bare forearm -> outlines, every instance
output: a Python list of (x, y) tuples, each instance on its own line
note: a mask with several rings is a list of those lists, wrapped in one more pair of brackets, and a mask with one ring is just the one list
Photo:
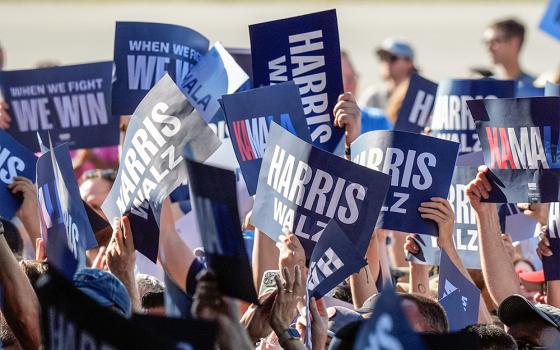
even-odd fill
[(9, 248), (3, 235), (0, 235), (0, 277), (0, 284), (3, 288), (5, 305), (3, 312), (7, 322), (22, 346), (26, 349), (36, 349), (40, 347), (41, 340), (40, 327), (40, 306), (36, 295), (27, 277), (20, 268), (15, 258)]
[(410, 275), (409, 280), (410, 288), (410, 292), (422, 295), (431, 299), (431, 295), (429, 287), (429, 272), (430, 266), (420, 264), (410, 263)]
[(270, 270), (278, 270), (279, 253), (274, 241), (263, 232), (257, 228), (255, 229), (254, 246), (252, 257), (252, 267), (254, 284), (257, 291), (259, 290), (261, 281), (265, 271)]
[(372, 278), (368, 268), (362, 268), (359, 272), (352, 274), (349, 279), (349, 283), (352, 295), (353, 304), (355, 308), (360, 308), (367, 299), (378, 292), (375, 284), (375, 280)]
[(477, 214), (482, 271), (491, 297), (494, 303), (498, 305), (506, 298), (511, 295), (520, 293), (519, 281), (514, 269), (513, 264), (502, 242), (498, 214), (495, 206), (491, 206), (492, 210), (484, 210)]

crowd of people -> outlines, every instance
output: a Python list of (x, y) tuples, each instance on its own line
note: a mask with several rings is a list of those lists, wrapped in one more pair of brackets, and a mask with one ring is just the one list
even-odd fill
[[(158, 264), (154, 267), (136, 252), (129, 218), (107, 218), (101, 208), (115, 180), (119, 156), (117, 147), (73, 151), (73, 164), (82, 199), (97, 213), (115, 224), (95, 234), (100, 246), (87, 251), (87, 268), (78, 271), (73, 278), (74, 286), (97, 303), (126, 318), (134, 314), (166, 315), (165, 295), (168, 289), (178, 287), (188, 298), (191, 318), (216, 322), (218, 327), (217, 346), (221, 349), (306, 349), (303, 341), (306, 329), (311, 328), (313, 349), (353, 349), (360, 327), (375, 314), (380, 291), (376, 283), (381, 276), (390, 277), (400, 298), (400, 306), (412, 329), (420, 335), (427, 349), (445, 349), (433, 336), (450, 333), (448, 317), (437, 299), (438, 268), (406, 260), (406, 255), (419, 253), (419, 247), (414, 234), (377, 229), (372, 234), (366, 256), (368, 265), (342, 282), (327, 296), (310, 302), (311, 324), (306, 322), (305, 294), (309, 260), (297, 235), (286, 230), (276, 243), (251, 223), (251, 211), (246, 213), (242, 229), (253, 232), (251, 261), (255, 287), (259, 294), (259, 303), (249, 304), (222, 295), (212, 271), (207, 269), (200, 252), (194, 252), (178, 234), (174, 223), (185, 214), (178, 204), (166, 199), (163, 204), (160, 222)], [(533, 238), (533, 252), (513, 244), (507, 232), (502, 232), (496, 204), (482, 202), (492, 188), (483, 166), (464, 191), (476, 215), (479, 241), (481, 270), (465, 268), (454, 243), (455, 213), (446, 198), (432, 198), (417, 208), (423, 218), (435, 222), (438, 228), (437, 244), (466, 278), (481, 290), (478, 322), (459, 331), (477, 340), (471, 344), (454, 344), (455, 348), (475, 349), (540, 349), (560, 347), (560, 281), (544, 281), (539, 257), (553, 255), (545, 234), (549, 210), (549, 204), (518, 204), (525, 214), (538, 221), (539, 238)], [(35, 289), (39, 280), (51, 270), (42, 234), (35, 180), (16, 176), (8, 187), (12, 194), (21, 198), (22, 203), (14, 218), (2, 218), (0, 228), (0, 279), (2, 311), (0, 315), (0, 345), (6, 349), (40, 349), (44, 338), (41, 329), (41, 307)], [(384, 86), (367, 89), (357, 100), (358, 74), (346, 51), (341, 58), (345, 94), (340, 97), (333, 114), (338, 117), (334, 125), (345, 129), (347, 148), (360, 134), (373, 130), (390, 130), (394, 124), (411, 76), (419, 70), (414, 49), (404, 40), (389, 38), (374, 50)], [(535, 88), (535, 77), (526, 72), (519, 59), (525, 36), (525, 26), (513, 18), (492, 23), (484, 32), (483, 39), (495, 69), (475, 69), (472, 73), (477, 76), (516, 80), (517, 96), (529, 96)], [(7, 129), (13, 122), (8, 104), (0, 101), (0, 128)], [(5, 60), (5, 52), (0, 46), (0, 70)], [(123, 118), (121, 132), (126, 133), (127, 120)], [(400, 349), (386, 344), (378, 349)]]

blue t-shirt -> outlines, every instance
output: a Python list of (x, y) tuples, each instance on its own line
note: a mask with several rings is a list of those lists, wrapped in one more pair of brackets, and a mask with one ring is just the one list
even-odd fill
[(361, 116), (362, 120), (362, 134), (370, 131), (379, 130), (392, 130), (393, 126), (386, 116), (384, 111), (382, 109), (370, 107), (363, 107)]
[(533, 97), (544, 96), (544, 89), (534, 86), (535, 77), (532, 76), (526, 73), (522, 73), (516, 80), (516, 97)]

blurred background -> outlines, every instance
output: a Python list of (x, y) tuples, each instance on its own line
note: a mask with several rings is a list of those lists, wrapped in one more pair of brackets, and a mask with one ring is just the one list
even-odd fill
[(199, 31), (212, 41), (220, 41), (227, 47), (249, 47), (248, 25), (255, 23), (334, 8), (337, 8), (341, 45), (349, 54), (359, 75), (359, 89), (380, 82), (374, 50), (386, 37), (397, 37), (409, 41), (415, 50), (417, 64), (423, 76), (436, 81), (448, 77), (466, 77), (470, 67), (491, 67), (491, 63), (482, 41), (482, 34), (487, 25), (494, 20), (513, 16), (525, 23), (527, 29), (526, 42), (522, 52), (522, 64), (527, 72), (537, 76), (557, 69), (560, 62), (560, 43), (537, 28), (545, 9), (546, 1), (404, 1), (310, 1), (271, 2), (267, 1), (208, 1), (156, 2), (56, 1), (52, 2), (0, 1), (0, 42), (7, 53), (5, 69), (33, 68), (40, 61), (48, 60), (63, 64), (81, 63), (112, 59), (115, 20), (151, 21), (183, 25)]

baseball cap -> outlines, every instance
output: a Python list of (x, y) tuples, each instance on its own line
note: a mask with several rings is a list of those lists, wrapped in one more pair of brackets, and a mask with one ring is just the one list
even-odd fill
[(544, 283), (545, 281), (544, 273), (543, 269), (538, 271), (522, 272), (518, 273), (519, 278), (524, 282), (535, 283)]
[(339, 306), (327, 307), (328, 318), (328, 323), (327, 336), (334, 337), (336, 333), (346, 325), (354, 321), (362, 319), (361, 314), (353, 310), (344, 307)]
[(414, 59), (414, 51), (410, 45), (410, 44), (404, 41), (398, 39), (390, 38), (386, 38), (382, 43), (376, 50), (377, 55), (381, 57), (388, 54), (396, 56), (402, 58), (406, 58), (412, 60)]
[(533, 304), (524, 297), (517, 294), (515, 294), (505, 299), (499, 306), (498, 313), (499, 318), (505, 325), (510, 326), (520, 321), (527, 321), (530, 316), (537, 316), (552, 326), (560, 330), (560, 309), (547, 304)]
[(100, 305), (106, 307), (114, 306), (118, 310), (126, 317), (130, 317), (131, 313), (131, 302), (127, 291), (123, 284), (112, 274), (102, 270), (90, 268), (84, 268), (77, 272), (73, 278), (73, 282), (76, 288), (94, 300)]

